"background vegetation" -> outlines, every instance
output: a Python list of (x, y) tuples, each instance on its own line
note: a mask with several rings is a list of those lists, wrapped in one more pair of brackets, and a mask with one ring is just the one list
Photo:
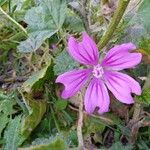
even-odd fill
[(68, 54), (66, 50), (67, 46), (67, 39), (70, 34), (80, 38), (81, 32), (85, 31), (92, 35), (99, 46), (100, 53), (103, 54), (114, 45), (127, 42), (132, 42), (138, 46), (137, 50), (143, 54), (143, 59), (141, 64), (133, 70), (126, 70), (126, 72), (139, 81), (143, 89), (142, 95), (135, 98), (135, 104), (130, 106), (122, 104), (117, 101), (112, 96), (111, 101), (110, 111), (102, 116), (95, 113), (89, 116), (83, 111), (84, 118), (82, 127), (84, 142), (84, 147), (89, 150), (97, 149), (122, 150), (129, 149), (150, 150), (150, 144), (150, 76), (149, 74), (150, 68), (150, 1), (148, 0), (95, 0), (4, 0), (0, 0), (0, 147), (5, 150), (56, 150), (79, 149), (77, 131), (78, 112), (79, 100), (78, 96), (73, 97), (66, 102), (59, 97), (63, 87), (55, 84), (55, 80), (58, 75), (79, 66)]

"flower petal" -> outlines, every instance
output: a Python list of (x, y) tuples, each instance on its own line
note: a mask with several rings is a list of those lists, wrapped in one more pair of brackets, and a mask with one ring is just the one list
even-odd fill
[(142, 92), (140, 84), (135, 80), (131, 77), (123, 73), (117, 72), (115, 72), (115, 75), (117, 75), (117, 78), (121, 80), (124, 80), (125, 83), (128, 84), (129, 88), (130, 87), (132, 93), (135, 93), (137, 95), (141, 95), (141, 91)]
[(103, 61), (102, 62), (102, 66), (112, 68), (110, 69), (116, 70), (120, 70), (128, 68), (131, 68), (135, 66), (141, 62), (142, 56), (140, 53), (131, 53), (129, 52), (135, 49), (136, 49), (135, 45), (134, 45), (131, 43), (127, 43), (125, 44), (124, 44), (116, 46), (109, 51), (106, 55)]
[(83, 69), (79, 70), (73, 70), (65, 73), (57, 77), (56, 82), (56, 83), (60, 83), (64, 84), (65, 88), (63, 91), (61, 96), (65, 99), (69, 98), (76, 94), (85, 83), (90, 75), (91, 73), (91, 69)]
[(68, 41), (68, 51), (69, 53), (74, 59), (83, 64), (91, 65), (95, 65), (98, 64), (99, 56), (98, 49), (94, 41), (90, 38), (88, 34), (84, 32), (82, 36), (82, 42), (77, 42), (75, 38), (74, 37), (70, 37)]
[(85, 94), (84, 105), (85, 103), (85, 110), (89, 113), (95, 112), (94, 111), (96, 107), (99, 107), (99, 111), (97, 111), (101, 114), (108, 111), (110, 102), (108, 92), (106, 87), (103, 82), (100, 79), (94, 78), (93, 79), (90, 83)]
[(137, 94), (138, 92), (140, 95), (140, 88), (138, 84), (135, 80), (128, 76), (118, 72), (108, 71), (106, 71), (105, 74), (105, 82), (109, 90), (113, 93), (116, 98), (117, 99), (123, 103), (129, 104), (134, 103), (133, 99), (131, 95), (132, 92)]

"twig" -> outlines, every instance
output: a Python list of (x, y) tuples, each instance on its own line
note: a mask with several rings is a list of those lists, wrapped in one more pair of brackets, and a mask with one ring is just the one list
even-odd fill
[(79, 93), (79, 102), (80, 100), (79, 109), (79, 115), (77, 129), (78, 143), (78, 148), (79, 150), (83, 150), (84, 149), (84, 145), (82, 132), (83, 120), (83, 99), (81, 93)]
[(131, 0), (120, 0), (117, 8), (111, 21), (108, 27), (108, 29), (104, 35), (101, 39), (98, 44), (99, 49), (101, 49), (106, 46), (109, 41), (113, 35), (113, 34), (115, 31), (120, 21), (121, 20), (124, 13), (130, 1)]
[(28, 35), (27, 32), (23, 26), (22, 26), (11, 17), (0, 7), (0, 12), (8, 19), (13, 23), (22, 31), (23, 31), (26, 36)]

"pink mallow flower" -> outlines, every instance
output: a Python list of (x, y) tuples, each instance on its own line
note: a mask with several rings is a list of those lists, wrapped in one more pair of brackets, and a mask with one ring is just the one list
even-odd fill
[[(132, 98), (131, 93), (134, 93), (140, 96), (141, 92), (141, 88), (138, 82), (129, 76), (120, 72), (121, 70), (134, 67), (141, 62), (142, 55), (139, 53), (133, 52), (136, 48), (134, 44), (130, 43), (126, 43), (121, 45), (118, 45), (109, 50), (105, 57), (101, 62), (99, 59), (99, 54), (98, 49), (94, 41), (90, 38), (88, 34), (84, 32), (82, 36), (83, 38), (81, 42), (77, 42), (74, 37), (70, 37), (68, 43), (68, 52), (75, 60), (84, 65), (86, 65), (86, 68), (82, 69), (75, 70), (69, 71), (61, 75), (60, 74), (56, 80), (56, 83), (62, 83), (65, 87), (62, 93), (62, 98), (67, 99), (71, 97), (77, 93), (83, 86), (87, 82), (89, 84), (85, 93), (84, 99), (85, 111), (92, 114), (97, 106), (100, 109), (97, 111), (101, 114), (109, 110), (110, 99), (107, 88), (110, 90), (119, 101), (126, 104), (130, 104), (134, 103), (133, 96)], [(86, 81), (90, 80), (90, 82)]]

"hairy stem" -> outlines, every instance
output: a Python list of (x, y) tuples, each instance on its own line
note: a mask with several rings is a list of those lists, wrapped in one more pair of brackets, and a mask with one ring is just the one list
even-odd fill
[(81, 93), (79, 95), (80, 104), (79, 105), (79, 115), (77, 129), (78, 142), (78, 146), (79, 150), (80, 150), (84, 149), (84, 145), (82, 132), (83, 118), (83, 99)]
[(130, 1), (131, 0), (119, 0), (119, 3), (117, 8), (111, 21), (109, 25), (108, 29), (104, 35), (101, 39), (98, 44), (99, 49), (101, 49), (106, 46), (109, 41), (113, 35), (113, 34), (115, 31), (120, 21), (121, 20), (124, 13)]
[(0, 7), (0, 12), (9, 20), (17, 26), (15, 27), (17, 27), (22, 31), (23, 31), (26, 36), (27, 36), (27, 32), (23, 26), (22, 26), (11, 17)]

